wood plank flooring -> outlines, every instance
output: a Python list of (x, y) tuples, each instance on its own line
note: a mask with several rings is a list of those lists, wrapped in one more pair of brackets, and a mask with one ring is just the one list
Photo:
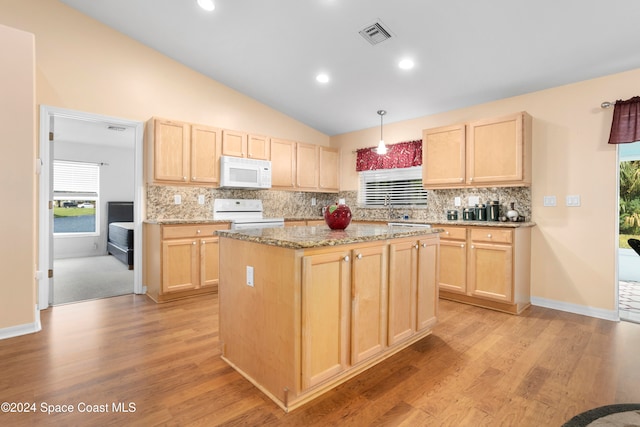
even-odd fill
[[(0, 426), (56, 425), (237, 426), (557, 426), (581, 411), (606, 404), (640, 402), (640, 324), (612, 322), (536, 307), (514, 316), (448, 301), (440, 300), (439, 321), (432, 335), (310, 403), (287, 415), (220, 359), (218, 344), (218, 296), (212, 295), (157, 305), (144, 296), (130, 295), (55, 307), (42, 313), (43, 332), (0, 341), (0, 402), (35, 403), (35, 413), (0, 413)], [(44, 413), (48, 405), (71, 405), (73, 412)], [(85, 412), (89, 409), (106, 412)]]

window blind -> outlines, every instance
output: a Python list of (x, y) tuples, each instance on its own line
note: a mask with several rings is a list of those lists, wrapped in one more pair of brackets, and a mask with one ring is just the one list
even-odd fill
[(54, 195), (58, 197), (97, 197), (99, 190), (99, 165), (95, 163), (89, 163), (68, 161), (54, 160), (53, 165), (53, 185)]
[(427, 192), (422, 185), (422, 168), (418, 166), (416, 167), (390, 169), (382, 169), (359, 172), (360, 188), (358, 194), (358, 205), (366, 207), (384, 207), (389, 205), (394, 206), (427, 206)]

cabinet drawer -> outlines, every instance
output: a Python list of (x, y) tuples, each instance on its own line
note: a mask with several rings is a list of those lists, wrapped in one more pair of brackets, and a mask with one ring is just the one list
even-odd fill
[(215, 231), (229, 229), (229, 224), (191, 224), (187, 225), (164, 225), (162, 229), (162, 239), (183, 238), (195, 238), (215, 235)]
[(490, 227), (484, 228), (475, 228), (471, 229), (471, 241), (476, 242), (483, 242), (506, 243), (512, 243), (513, 239), (513, 230), (507, 229), (498, 229)]
[(442, 227), (438, 226), (438, 228), (443, 228), (444, 232), (440, 233), (440, 237), (443, 239), (460, 240), (466, 240), (466, 227)]

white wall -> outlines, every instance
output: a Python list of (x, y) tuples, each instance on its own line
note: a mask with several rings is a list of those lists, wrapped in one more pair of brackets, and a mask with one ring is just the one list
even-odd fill
[(73, 237), (54, 237), (54, 259), (103, 255), (107, 255), (107, 201), (133, 201), (134, 195), (134, 151), (133, 142), (130, 148), (121, 148), (90, 144), (62, 142), (55, 142), (54, 155), (57, 160), (71, 160), (106, 164), (100, 167), (100, 236)]

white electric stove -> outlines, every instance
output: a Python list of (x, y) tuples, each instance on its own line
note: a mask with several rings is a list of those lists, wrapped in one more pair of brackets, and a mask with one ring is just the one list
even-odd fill
[(262, 200), (258, 199), (215, 199), (213, 209), (213, 220), (221, 220), (230, 221), (232, 230), (255, 228), (284, 227), (284, 218), (263, 218), (263, 207)]

